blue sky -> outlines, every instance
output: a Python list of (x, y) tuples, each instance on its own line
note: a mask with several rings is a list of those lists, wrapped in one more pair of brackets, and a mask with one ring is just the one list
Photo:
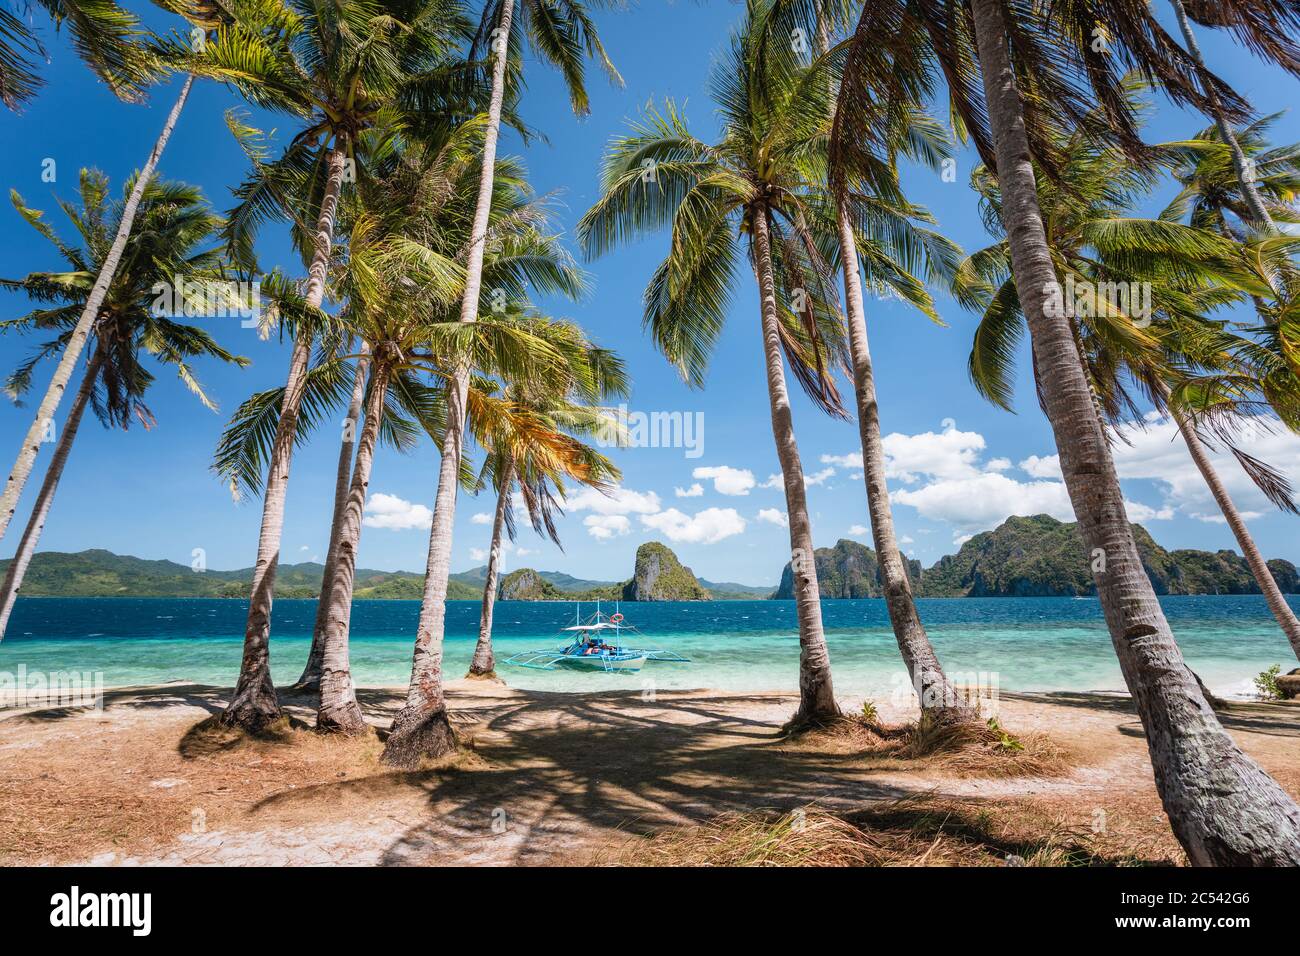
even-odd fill
[[(653, 538), (665, 541), (702, 577), (758, 584), (774, 582), (788, 557), (783, 493), (768, 483), (775, 472), (755, 296), (748, 282), (734, 289), (732, 313), (703, 390), (687, 389), (640, 331), (640, 293), (666, 246), (658, 237), (588, 265), (593, 292), (581, 305), (553, 305), (625, 357), (635, 384), (628, 409), (702, 415), (700, 455), (681, 448), (630, 448), (611, 452), (624, 473), (623, 489), (611, 499), (577, 494), (561, 524), (565, 552), (527, 532), (505, 562), (606, 580), (627, 577), (637, 544)], [(975, 318), (946, 299), (939, 304), (948, 327), (939, 327), (894, 302), (868, 300), (868, 313), (899, 534), (905, 550), (929, 565), (969, 536), (1015, 513), (1070, 513), (1054, 464), (1052, 436), (1024, 377), (1016, 416), (991, 407), (968, 384), (965, 365)], [(208, 412), (169, 374), (161, 375), (149, 402), (158, 420), (153, 430), (107, 431), (89, 419), (83, 427), (42, 540), (42, 550), (100, 549), (185, 562), (200, 547), (213, 568), (245, 567), (254, 561), (260, 504), (235, 504), (207, 468), (225, 418), (250, 392), (282, 382), (288, 350), (225, 318), (209, 325), (227, 347), (254, 360), (244, 371), (205, 365), (200, 374), (222, 411)], [(730, 2), (693, 3), (646, 0), (631, 11), (598, 15), (600, 32), (627, 85), (614, 89), (592, 69), (590, 117), (576, 119), (557, 76), (533, 61), (526, 64), (526, 118), (550, 138), (527, 148), (509, 136), (503, 150), (524, 156), (538, 192), (555, 194), (559, 223), (570, 229), (594, 198), (601, 149), (649, 100), (677, 99), (698, 135), (709, 138), (716, 127), (706, 88), (707, 75), (741, 9)], [(142, 163), (174, 96), (175, 84), (159, 89), (144, 106), (118, 103), (47, 28), (51, 56), (46, 90), (20, 115), (1, 113), (0, 184), (17, 190), (69, 235), (52, 199), (73, 197), (79, 168), (95, 165), (117, 184)], [(1116, 451), (1133, 512), (1166, 547), (1231, 548), (1235, 545), (1167, 424), (1155, 423)], [(381, 450), (370, 489), (377, 497), (362, 540), (360, 563), (368, 568), (423, 570), (427, 544), (424, 510), (432, 506), (437, 451), (427, 444), (409, 456)], [(827, 420), (798, 395), (795, 412), (817, 546), (848, 537), (870, 543), (854, 423)], [(222, 113), (239, 101), (223, 87), (199, 83), (160, 166), (164, 175), (198, 184), (219, 210), (244, 172), (243, 158), (225, 127)], [(281, 557), (289, 562), (321, 557), (328, 533), (338, 430), (326, 427), (295, 457)], [(911, 197), (932, 209), (945, 233), (970, 251), (987, 243), (967, 177), (976, 158), (965, 152), (954, 184), (922, 169), (906, 172)], [(1204, 37), (1205, 55), (1262, 113), (1288, 109), (1300, 84), (1219, 38)], [(1250, 489), (1234, 464), (1222, 468), (1265, 554), (1300, 561), (1300, 519), (1281, 515)], [(5, 204), (0, 210), (0, 261), (6, 278), (60, 266), (52, 250)], [(480, 564), (493, 502), (486, 496), (460, 500), (452, 567)], [(1300, 483), (1300, 440), (1263, 434), (1252, 447)], [(1147, 132), (1152, 140), (1185, 137), (1206, 123), (1161, 103)], [(0, 453), (14, 455), (31, 413), (0, 402)], [(263, 265), (297, 266), (282, 229), (262, 241)], [(33, 344), (19, 336), (0, 336), (0, 365), (10, 369)], [(0, 555), (11, 554), (39, 478), (31, 483)], [(1300, 140), (1298, 120), (1289, 113), (1274, 128), (1277, 141)], [(23, 297), (0, 293), (0, 314), (13, 317), (28, 310)], [(42, 163), (56, 162), (57, 182), (42, 182)]]

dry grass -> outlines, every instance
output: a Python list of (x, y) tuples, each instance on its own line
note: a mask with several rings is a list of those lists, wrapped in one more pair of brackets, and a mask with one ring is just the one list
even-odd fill
[(844, 716), (826, 724), (796, 732), (787, 739), (799, 749), (842, 755), (855, 754), (870, 758), (886, 758), (896, 761), (919, 762), (959, 777), (1052, 777), (1066, 775), (1072, 767), (1071, 753), (1045, 734), (1036, 731), (1013, 736), (995, 720), (954, 723), (932, 721), (923, 717), (919, 722), (898, 726), (887, 726), (862, 716)]
[(774, 810), (726, 813), (700, 825), (667, 829), (594, 855), (591, 865), (620, 866), (800, 866), (823, 867), (872, 866), (1129, 866), (1171, 863), (1161, 855), (1144, 856), (1107, 845), (1111, 841), (1027, 807), (995, 806), (920, 798), (907, 798), (853, 813), (839, 814), (810, 806), (783, 813)]

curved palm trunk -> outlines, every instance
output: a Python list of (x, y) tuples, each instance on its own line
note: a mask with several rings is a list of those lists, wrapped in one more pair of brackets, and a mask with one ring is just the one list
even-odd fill
[(491, 639), (493, 615), (499, 572), (499, 555), (506, 510), (514, 479), (514, 464), (512, 458), (507, 457), (499, 481), (500, 489), (494, 517), (491, 542), (482, 604), (478, 639), (467, 677), (474, 678), (495, 678), (495, 662)]
[(1003, 214), (1017, 287), (1029, 327), (1046, 411), (1054, 432), (1063, 474), (1085, 546), (1093, 552), (1096, 587), (1119, 663), (1144, 727), (1157, 787), (1174, 832), (1193, 865), (1300, 865), (1300, 809), (1272, 778), (1238, 748), (1219, 723), (1183, 659), (1141, 563), (1124, 508), (1123, 497), (1105, 436), (1092, 410), (1091, 395), (1066, 318), (1044, 307), (1050, 290), (1058, 288), (1039, 206), (1022, 106), (1010, 60), (1002, 0), (973, 0), (972, 12), (1004, 206)]
[[(270, 673), (269, 660), (269, 640), (274, 584), (277, 570), (287, 488), (297, 424), (308, 370), (312, 337), (309, 331), (299, 329), (294, 341), (284, 397), (268, 467), (258, 549), (251, 590), (240, 675), (230, 704), (221, 716), (221, 723), (256, 733), (281, 715)], [(327, 155), (328, 175), (318, 218), (305, 300), (313, 307), (319, 307), (323, 299), (337, 207), (345, 167), (343, 151), (335, 145)]]
[(822, 722), (839, 715), (840, 711), (834, 699), (829, 657), (822, 624), (819, 588), (815, 571), (813, 544), (807, 508), (804, 478), (794, 431), (792, 414), (782, 360), (767, 208), (759, 204), (752, 212), (755, 257), (761, 304), (761, 322), (773, 435), (782, 472), (788, 514), (794, 590), (799, 627), (800, 651), (800, 704), (791, 726)]
[[(1230, 151), (1233, 163), (1247, 206), (1256, 222), (1272, 231), (1276, 231), (1276, 225), (1267, 210), (1252, 177), (1248, 174), (1248, 161), (1234, 132), (1211, 94), (1214, 111), (1213, 118), (1221, 136)], [(1207, 70), (1195, 33), (1182, 0), (1170, 0), (1189, 53), (1203, 72)]]
[(869, 346), (856, 242), (847, 208), (841, 203), (838, 213), (843, 278), (865, 483), (873, 536), (886, 604), (894, 633), (923, 713), (945, 720), (974, 718), (974, 711), (962, 701), (944, 672), (918, 614), (910, 582), (896, 539), (888, 492), (872, 361)]
[[(423, 756), (438, 757), (455, 749), (455, 736), (446, 713), (441, 667), (450, 556), (469, 379), (469, 368), (461, 368), (453, 375), (432, 525), (422, 601), (407, 702), (396, 717), (381, 759), (391, 766), (414, 767)], [(503, 0), (498, 36), (502, 44), (493, 65), (492, 87), (479, 186), (467, 260), (465, 287), (459, 320), (468, 324), (477, 320), (484, 256), (494, 182), (495, 160), (502, 112), (508, 44), (513, 14), (513, 0)]]
[(65, 422), (30, 517), (19, 542), (18, 548), (7, 569), (0, 598), (0, 640), (4, 635), (9, 619), (44, 526), (86, 407), (93, 392), (97, 375), (103, 360), (102, 352), (98, 349), (87, 367)]
[(148, 158), (140, 172), (124, 206), (116, 234), (85, 303), (82, 313), (69, 339), (24, 440), (0, 498), (0, 539), (2, 539), (14, 515), (23, 489), (33, 469), (47, 423), (52, 421), (114, 278), (131, 232), (139, 205), (186, 101), (194, 80), (191, 74), (186, 79)]
[(313, 638), (305, 668), (293, 690), (302, 693), (314, 693), (319, 691), (329, 607), (328, 599), (338, 557), (339, 539), (350, 488), (357, 426), (361, 416), (368, 362), (369, 345), (362, 342), (346, 419), (348, 424), (341, 442), (336, 474), (336, 486), (330, 533), (313, 631)]
[(388, 370), (377, 362), (370, 383), (370, 393), (365, 422), (357, 444), (356, 459), (340, 529), (338, 551), (327, 600), (328, 612), (320, 684), (320, 701), (317, 718), (317, 730), (352, 735), (368, 732), (368, 728), (356, 700), (350, 669), (348, 640), (357, 555), (361, 533), (363, 513), (378, 435), (384, 412), (384, 401), (388, 385)]
[(1300, 622), (1288, 604), (1222, 481), (1209, 458), (1205, 448), (1194, 428), (1181, 414), (1172, 413), (1193, 460), (1210, 490), (1238, 543), (1265, 600), (1298, 657), (1300, 657)]

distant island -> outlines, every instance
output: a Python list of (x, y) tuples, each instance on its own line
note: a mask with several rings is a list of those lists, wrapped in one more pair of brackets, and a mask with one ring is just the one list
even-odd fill
[[(994, 530), (977, 534), (963, 544), (957, 554), (944, 557), (924, 571), (919, 561), (904, 558), (916, 595), (923, 597), (1018, 597), (1085, 596), (1095, 594), (1090, 560), (1074, 525), (1045, 515), (1010, 518)], [(1213, 552), (1191, 549), (1168, 551), (1158, 544), (1144, 527), (1134, 524), (1132, 529), (1146, 570), (1158, 595), (1256, 594), (1260, 591), (1244, 559), (1229, 549)], [(882, 596), (876, 552), (858, 542), (842, 539), (834, 546), (813, 552), (822, 598), (873, 598)], [(1300, 593), (1300, 582), (1295, 565), (1281, 558), (1267, 562), (1283, 593)], [(789, 600), (793, 594), (790, 564), (786, 565), (774, 597)]]
[[(997, 528), (977, 535), (927, 569), (914, 559), (904, 559), (918, 597), (1019, 597), (1086, 596), (1094, 593), (1089, 560), (1073, 524), (1040, 515), (1010, 518)], [(34, 557), (21, 593), (28, 597), (187, 597), (247, 598), (253, 570), (201, 571), (173, 561), (145, 559), (94, 549), (75, 553), (41, 552)], [(792, 573), (788, 563), (775, 587), (698, 579), (662, 542), (647, 542), (639, 546), (631, 576), (623, 581), (587, 580), (561, 572), (521, 568), (504, 575), (498, 586), (500, 599), (537, 601), (602, 600), (645, 601), (791, 599)], [(1148, 574), (1158, 595), (1253, 594), (1259, 590), (1243, 558), (1228, 549), (1215, 552), (1190, 549), (1167, 551), (1140, 525), (1132, 526)], [(833, 547), (816, 549), (814, 559), (823, 599), (877, 598), (882, 595), (875, 551), (859, 542), (842, 538)], [(418, 572), (357, 569), (356, 599), (420, 599), (424, 576)], [(285, 598), (317, 598), (324, 569), (320, 563), (281, 564), (277, 574), (276, 595)], [(481, 598), (487, 567), (481, 566), (450, 575), (448, 599), (471, 600)], [(1300, 575), (1291, 561), (1276, 559), (1267, 562), (1283, 593), (1300, 593)], [(10, 562), (0, 559), (0, 574)]]

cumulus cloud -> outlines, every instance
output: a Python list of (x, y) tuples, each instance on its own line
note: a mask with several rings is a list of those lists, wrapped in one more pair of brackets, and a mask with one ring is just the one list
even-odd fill
[(843, 455), (834, 455), (824, 454), (820, 456), (820, 463), (844, 468), (857, 469), (863, 469), (863, 458), (861, 452), (856, 452)]
[(430, 509), (424, 505), (407, 501), (399, 497), (383, 493), (373, 493), (367, 501), (364, 512), (363, 525), (367, 527), (400, 530), (420, 528), (427, 528), (431, 525), (432, 513)]
[(894, 501), (915, 508), (921, 516), (931, 520), (944, 521), (963, 531), (972, 533), (993, 528), (1012, 515), (1027, 516), (1046, 513), (1063, 521), (1073, 521), (1073, 512), (1064, 485), (1059, 482), (1020, 482), (999, 473), (988, 472), (971, 477), (936, 481), (917, 489), (902, 489), (894, 493)]
[(479, 512), (471, 515), (471, 523), (478, 525), (487, 525), (492, 523), (493, 519), (493, 514), (486, 512)]
[(698, 497), (704, 495), (704, 488), (699, 482), (695, 482), (689, 488), (675, 487), (675, 496), (680, 498)]
[(811, 474), (805, 474), (804, 479), (805, 486), (809, 487), (823, 484), (837, 473), (834, 467), (828, 467)]
[(1042, 457), (1035, 455), (1031, 455), (1020, 462), (1018, 467), (1027, 474), (1035, 478), (1060, 480), (1062, 476), (1059, 455), (1054, 455)]
[(746, 526), (745, 519), (733, 508), (708, 508), (689, 516), (674, 507), (654, 514), (644, 514), (640, 516), (641, 523), (648, 528), (658, 531), (675, 543), (712, 544), (743, 532)]
[(863, 536), (870, 533), (870, 529), (866, 526), (859, 524), (854, 524), (849, 527), (849, 533), (856, 536)]
[(759, 511), (756, 518), (760, 521), (783, 527), (788, 527), (789, 523), (788, 518), (788, 514), (780, 511), (774, 508), (764, 508)]
[(940, 479), (956, 479), (973, 478), (981, 473), (977, 463), (986, 443), (984, 438), (980, 433), (959, 431), (954, 427), (948, 427), (940, 433), (929, 432), (913, 435), (894, 433), (884, 436), (882, 443), (886, 461), (886, 476), (910, 485), (925, 477)]
[(719, 466), (698, 467), (693, 470), (692, 477), (696, 479), (712, 480), (716, 492), (729, 496), (746, 496), (756, 483), (752, 471), (723, 465)]
[(605, 515), (593, 514), (585, 517), (583, 523), (589, 535), (598, 540), (607, 540), (628, 534), (631, 528), (630, 521), (625, 515)]
[(653, 492), (638, 492), (618, 485), (607, 494), (593, 488), (583, 487), (564, 499), (563, 506), (567, 512), (578, 512), (586, 510), (598, 515), (615, 515), (642, 514), (658, 512), (661, 508), (659, 496)]

